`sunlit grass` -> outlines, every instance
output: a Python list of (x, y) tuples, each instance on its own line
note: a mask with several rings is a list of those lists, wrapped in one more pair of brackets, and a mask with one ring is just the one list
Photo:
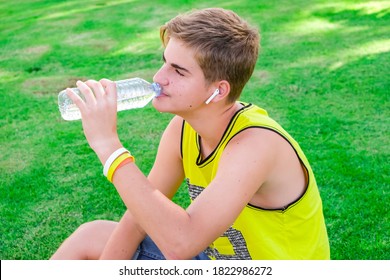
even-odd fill
[(356, 11), (360, 13), (358, 14), (365, 15), (371, 15), (373, 14), (379, 18), (389, 14), (390, 12), (390, 3), (387, 1), (364, 1), (359, 3), (359, 1), (337, 1), (333, 2), (330, 2), (326, 4), (321, 4), (321, 7), (333, 8), (337, 12), (341, 12), (346, 10), (351, 11)]
[[(388, 174), (390, 150), (388, 143), (390, 122), (389, 67), (390, 56), (389, 1), (327, 1), (323, 0), (241, 1), (165, 0), (149, 2), (132, 0), (112, 1), (97, 0), (85, 1), (20, 1), (4, 1), (0, 3), (0, 158), (0, 229), (0, 259), (47, 259), (67, 236), (81, 223), (95, 219), (119, 220), (125, 208), (116, 192), (101, 173), (101, 164), (87, 144), (79, 122), (64, 122), (57, 109), (57, 93), (65, 87), (73, 87), (77, 80), (108, 78), (116, 80), (131, 77), (140, 77), (150, 81), (162, 62), (158, 28), (173, 16), (191, 9), (212, 6), (219, 6), (232, 9), (260, 28), (262, 35), (262, 48), (255, 72), (245, 89), (241, 99), (262, 106), (298, 140), (312, 165), (321, 192), (333, 259), (390, 259), (389, 222), (387, 213), (390, 179)], [(158, 113), (149, 105), (143, 109), (120, 112), (118, 116), (118, 130), (123, 143), (136, 156), (138, 165), (146, 175), (153, 163), (160, 135), (171, 116)], [(186, 191), (182, 186), (174, 201), (184, 207), (189, 203)]]

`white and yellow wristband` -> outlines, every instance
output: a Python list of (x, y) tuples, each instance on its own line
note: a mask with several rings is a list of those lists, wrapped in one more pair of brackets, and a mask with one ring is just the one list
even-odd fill
[(120, 167), (126, 162), (130, 161), (135, 162), (134, 158), (128, 150), (122, 147), (112, 153), (106, 161), (104, 165), (103, 172), (104, 176), (106, 176), (109, 181), (112, 182), (112, 179), (114, 174), (116, 170)]

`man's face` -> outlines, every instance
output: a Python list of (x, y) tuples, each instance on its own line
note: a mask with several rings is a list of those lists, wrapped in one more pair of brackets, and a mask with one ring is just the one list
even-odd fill
[(209, 97), (211, 89), (207, 88), (203, 72), (195, 59), (193, 50), (184, 45), (182, 41), (171, 37), (163, 55), (164, 63), (154, 77), (154, 81), (159, 83), (162, 88), (162, 94), (153, 100), (154, 107), (159, 111), (164, 112), (168, 112), (183, 116), (187, 113), (195, 110), (204, 105), (205, 100)]

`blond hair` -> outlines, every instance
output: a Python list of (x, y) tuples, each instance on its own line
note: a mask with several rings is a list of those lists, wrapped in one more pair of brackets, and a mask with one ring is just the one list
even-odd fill
[(236, 14), (232, 11), (219, 8), (207, 8), (209, 9), (198, 10), (177, 16), (168, 22), (160, 28), (160, 38), (165, 48), (172, 37), (180, 40), (187, 46), (191, 48), (195, 51), (195, 58), (201, 68), (208, 83), (220, 80), (227, 80), (230, 85), (230, 91), (228, 101), (233, 102), (238, 99), (245, 85), (251, 76), (253, 72), (258, 56), (260, 37), (259, 32)]

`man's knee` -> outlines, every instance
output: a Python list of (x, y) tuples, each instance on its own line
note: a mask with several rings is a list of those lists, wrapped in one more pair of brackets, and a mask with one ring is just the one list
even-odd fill
[(77, 228), (76, 232), (85, 233), (93, 232), (98, 230), (102, 228), (105, 221), (101, 220), (96, 220), (92, 221), (86, 222), (82, 224)]

